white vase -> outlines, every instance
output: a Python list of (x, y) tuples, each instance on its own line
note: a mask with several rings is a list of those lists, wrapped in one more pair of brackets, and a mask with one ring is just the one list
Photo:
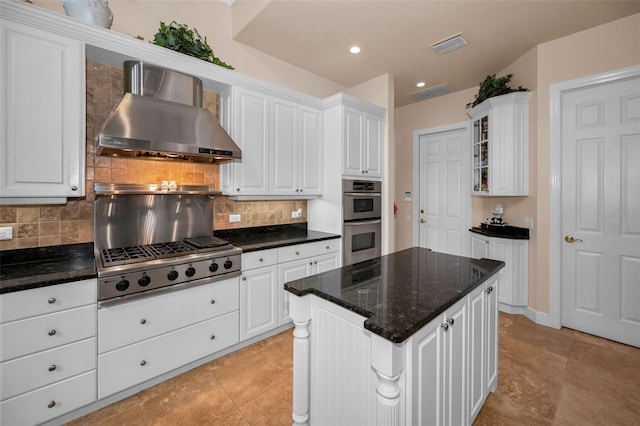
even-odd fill
[(113, 21), (113, 16), (108, 4), (108, 0), (62, 0), (63, 7), (67, 16), (80, 20), (87, 23), (100, 26), (106, 28), (110, 28)]

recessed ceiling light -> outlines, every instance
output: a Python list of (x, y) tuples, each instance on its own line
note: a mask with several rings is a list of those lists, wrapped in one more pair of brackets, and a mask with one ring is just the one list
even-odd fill
[(350, 51), (353, 55), (354, 54), (360, 53), (361, 50), (360, 47), (356, 46), (352, 46), (350, 49)]
[(418, 87), (424, 87), (426, 83), (422, 81), (420, 82), (419, 82), (415, 85)]

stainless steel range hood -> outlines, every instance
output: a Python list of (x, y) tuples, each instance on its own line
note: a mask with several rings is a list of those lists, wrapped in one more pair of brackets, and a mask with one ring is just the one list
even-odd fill
[(202, 107), (202, 81), (195, 77), (136, 61), (126, 61), (124, 65), (125, 81), (125, 94), (119, 105), (111, 112), (98, 136), (97, 154), (102, 155), (138, 157), (142, 158), (174, 158), (202, 162), (215, 162), (241, 158), (241, 151), (210, 111)]

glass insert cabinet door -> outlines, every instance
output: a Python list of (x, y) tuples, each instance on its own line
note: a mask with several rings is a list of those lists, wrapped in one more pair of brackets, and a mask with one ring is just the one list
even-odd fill
[(488, 116), (484, 116), (473, 122), (473, 157), (472, 161), (473, 173), (473, 191), (489, 193), (489, 160), (489, 139)]

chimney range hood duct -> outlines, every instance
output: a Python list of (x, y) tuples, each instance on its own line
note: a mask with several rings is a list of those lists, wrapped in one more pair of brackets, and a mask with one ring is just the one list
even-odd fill
[(124, 65), (125, 83), (125, 94), (122, 100), (109, 116), (98, 136), (97, 155), (126, 156), (142, 158), (170, 158), (201, 162), (216, 162), (241, 158), (241, 151), (210, 111), (202, 107), (202, 81), (195, 77), (136, 61), (126, 61)]

